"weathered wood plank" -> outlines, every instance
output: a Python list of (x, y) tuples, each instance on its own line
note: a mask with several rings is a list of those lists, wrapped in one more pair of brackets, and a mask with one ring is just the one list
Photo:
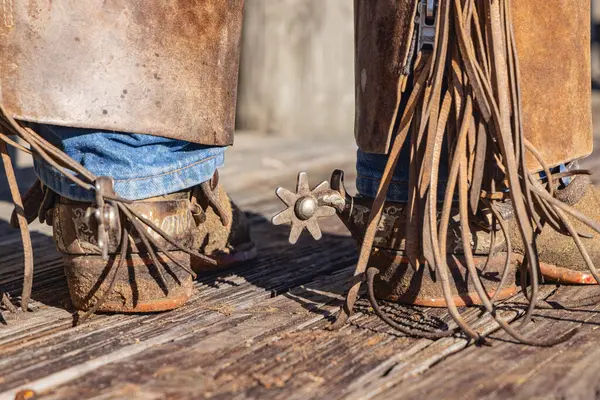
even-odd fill
[(598, 352), (597, 348), (600, 304), (575, 308), (563, 308), (559, 305), (600, 295), (600, 289), (596, 287), (561, 287), (555, 295), (547, 300), (558, 309), (541, 309), (537, 311), (533, 321), (523, 333), (542, 339), (554, 338), (572, 329), (579, 328), (579, 334), (566, 343), (549, 348), (538, 348), (516, 344), (504, 333), (495, 334), (494, 346), (487, 348), (470, 348), (446, 359), (422, 375), (409, 378), (380, 395), (382, 399), (394, 393), (402, 393), (407, 398), (440, 399), (510, 399), (549, 399), (596, 398), (600, 385), (596, 380)]
[[(292, 291), (287, 295), (271, 299), (251, 308), (235, 313), (223, 322), (227, 327), (206, 337), (197, 334), (168, 345), (160, 346), (119, 363), (108, 365), (77, 381), (55, 389), (49, 398), (66, 398), (92, 392), (94, 388), (106, 387), (102, 394), (108, 397), (120, 397), (126, 392), (171, 396), (179, 398), (195, 398), (201, 393), (210, 398), (266, 398), (270, 399), (297, 398), (368, 398), (376, 388), (385, 387), (386, 377), (392, 374), (398, 380), (427, 369), (446, 355), (462, 350), (468, 342), (458, 337), (435, 342), (398, 336), (370, 314), (363, 301), (359, 309), (368, 313), (359, 313), (348, 326), (338, 332), (323, 330), (328, 324), (327, 317), (337, 309), (340, 294), (328, 292), (333, 289), (341, 293), (353, 268), (349, 268), (328, 277), (320, 277), (314, 282)], [(490, 331), (495, 329), (489, 318), (479, 323), (483, 331)], [(443, 309), (428, 311), (431, 317), (448, 317)], [(476, 316), (477, 310), (469, 309), (465, 315), (472, 318)], [(513, 320), (517, 313), (509, 310), (504, 316)], [(156, 375), (164, 378), (156, 382)]]

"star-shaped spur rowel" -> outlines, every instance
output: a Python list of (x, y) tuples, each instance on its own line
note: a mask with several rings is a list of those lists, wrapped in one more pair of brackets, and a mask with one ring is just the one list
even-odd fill
[(298, 240), (305, 227), (316, 241), (322, 238), (322, 234), (318, 224), (318, 218), (334, 216), (337, 211), (332, 207), (324, 205), (319, 206), (319, 194), (323, 194), (330, 189), (329, 183), (325, 181), (320, 184), (311, 191), (309, 186), (307, 174), (304, 171), (298, 174), (296, 193), (280, 187), (276, 191), (277, 196), (287, 205), (286, 209), (273, 217), (272, 221), (273, 225), (291, 224), (291, 230), (289, 238), (289, 242), (294, 245)]

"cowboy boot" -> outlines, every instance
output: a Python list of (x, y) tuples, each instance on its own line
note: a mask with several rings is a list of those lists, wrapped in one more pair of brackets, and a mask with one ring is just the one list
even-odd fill
[[(376, 298), (405, 304), (436, 307), (446, 307), (447, 303), (436, 271), (423, 259), (412, 260), (406, 246), (412, 245), (406, 232), (409, 208), (406, 203), (386, 201), (374, 239), (368, 265), (379, 270), (370, 289)], [(283, 188), (277, 190), (278, 195), (289, 207), (272, 219), (275, 224), (291, 223), (292, 229), (289, 240), (293, 242), (305, 226), (316, 240), (321, 234), (314, 234), (318, 218), (331, 215), (336, 213), (361, 248), (373, 203), (373, 199), (361, 196), (350, 197), (344, 188), (342, 171), (335, 171), (330, 185), (323, 183), (311, 191), (307, 191), (307, 176), (303, 173), (299, 174), (298, 191), (295, 195)], [(470, 223), (472, 250), (476, 267), (488, 291), (488, 296), (499, 300), (508, 298), (517, 293), (516, 278), (516, 264), (519, 254), (513, 253), (506, 269), (507, 255), (499, 224), (492, 225), (489, 218), (482, 217)], [(451, 275), (450, 282), (453, 302), (456, 306), (479, 305), (481, 301), (467, 270), (457, 213), (454, 208), (447, 235), (446, 246), (447, 267)], [(308, 205), (312, 200), (317, 207)], [(312, 215), (303, 210), (313, 210)]]
[[(76, 309), (85, 311), (130, 313), (167, 311), (182, 306), (191, 297), (196, 273), (231, 267), (239, 263), (250, 260), (256, 256), (256, 248), (251, 240), (246, 217), (221, 187), (204, 184), (188, 190), (133, 202), (126, 211), (107, 208), (109, 226), (105, 228), (108, 247), (108, 257), (104, 258), (98, 242), (98, 226), (95, 218), (91, 218), (90, 211), (98, 206), (91, 203), (75, 202), (57, 195), (47, 188), (42, 188), (38, 181), (28, 193), (38, 195), (38, 201), (26, 196), (26, 214), (30, 220), (35, 215), (36, 203), (41, 220), (53, 226), (53, 234), (58, 251), (62, 254), (71, 300)], [(186, 249), (195, 249), (197, 254), (191, 254)]]

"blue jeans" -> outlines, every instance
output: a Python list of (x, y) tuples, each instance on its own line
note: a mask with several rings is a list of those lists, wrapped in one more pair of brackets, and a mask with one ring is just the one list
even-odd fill
[[(175, 192), (195, 186), (210, 179), (216, 170), (223, 165), (225, 148), (205, 146), (177, 140), (141, 134), (134, 134), (35, 124), (31, 126), (45, 138), (97, 176), (111, 176), (115, 182), (114, 188), (118, 195), (129, 200), (138, 200)], [(34, 160), (34, 167), (37, 175), (44, 184), (62, 196), (77, 201), (94, 201), (94, 193), (83, 189), (73, 183), (48, 164), (42, 160)]]
[[(195, 186), (210, 179), (216, 170), (223, 165), (225, 148), (204, 146), (177, 140), (148, 135), (75, 128), (40, 124), (33, 124), (33, 128), (42, 136), (97, 176), (111, 176), (115, 182), (115, 190), (118, 195), (129, 200), (137, 200), (171, 193)], [(61, 196), (77, 201), (94, 201), (94, 193), (80, 188), (44, 161), (35, 159), (34, 166), (36, 173), (43, 183)], [(357, 185), (359, 194), (374, 198), (387, 160), (387, 155), (371, 154), (358, 150), (357, 167), (358, 174)], [(408, 185), (409, 156), (407, 147), (402, 152), (388, 195), (389, 201), (406, 202), (408, 197), (407, 189)], [(440, 196), (443, 196), (445, 174), (441, 172)]]
[[(388, 157), (387, 155), (375, 154), (367, 153), (359, 149), (357, 156), (357, 189), (360, 195), (373, 198), (376, 196), (378, 189)], [(394, 173), (387, 195), (387, 200), (395, 202), (407, 203), (408, 199), (408, 192), (410, 157), (408, 142), (401, 151), (400, 158)], [(447, 158), (448, 152), (446, 146), (442, 150), (440, 160), (438, 186), (438, 192), (437, 197), (440, 202), (444, 199), (448, 178), (448, 162)], [(558, 166), (550, 169), (551, 173), (559, 173), (580, 168), (578, 162), (576, 161), (566, 164), (561, 164)], [(570, 176), (559, 180), (561, 187), (565, 187), (573, 180)], [(547, 175), (543, 172), (539, 172), (539, 177), (544, 180)]]
[[(388, 160), (388, 156), (383, 154), (374, 154), (365, 152), (359, 149), (357, 152), (357, 189), (360, 195), (373, 198), (376, 196), (385, 166)], [(410, 148), (408, 140), (401, 151), (399, 160), (393, 175), (392, 181), (389, 187), (386, 200), (404, 203), (408, 201), (409, 168), (410, 166)], [(448, 171), (447, 150), (445, 144), (440, 157), (437, 197), (441, 201), (444, 197), (448, 176)]]
[[(97, 176), (111, 176), (115, 182), (115, 190), (118, 195), (130, 200), (138, 200), (167, 194), (190, 188), (210, 179), (216, 170), (223, 165), (225, 148), (205, 146), (177, 140), (148, 135), (123, 133), (35, 124), (33, 128), (46, 139), (58, 147)], [(373, 198), (376, 194), (388, 157), (387, 155), (373, 154), (358, 150), (357, 157), (357, 188), (360, 195)], [(74, 184), (48, 164), (42, 160), (34, 160), (35, 171), (42, 182), (60, 195), (75, 201), (94, 201), (94, 193), (85, 190)], [(401, 153), (387, 196), (388, 201), (407, 202), (408, 196), (409, 166), (409, 149), (408, 142)], [(438, 198), (443, 200), (448, 174), (447, 151), (443, 150), (440, 162)], [(563, 165), (557, 167), (556, 172), (563, 172), (567, 167)], [(565, 179), (562, 184), (568, 184), (569, 179)]]

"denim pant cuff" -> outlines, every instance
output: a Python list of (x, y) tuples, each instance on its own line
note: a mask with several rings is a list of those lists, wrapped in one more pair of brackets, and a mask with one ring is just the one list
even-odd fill
[[(158, 174), (126, 179), (114, 179), (114, 191), (120, 196), (129, 200), (139, 200), (171, 193), (186, 189), (195, 186), (212, 178), (216, 170), (224, 165), (224, 151), (209, 157), (195, 162), (189, 165)], [(34, 160), (35, 171), (42, 183), (60, 195), (75, 201), (90, 202), (95, 200), (94, 192), (81, 188), (44, 161)]]
[[(117, 195), (129, 200), (139, 200), (168, 194), (189, 188), (211, 179), (217, 168), (223, 166), (225, 147), (206, 146), (157, 136), (39, 124), (33, 124), (33, 128), (46, 139), (96, 176), (107, 176), (114, 179), (114, 188)], [(75, 201), (92, 202), (95, 198), (94, 192), (81, 188), (43, 160), (37, 159), (34, 163), (35, 172), (44, 184), (60, 195)]]
[[(367, 153), (359, 149), (357, 153), (357, 179), (356, 184), (358, 192), (361, 196), (372, 198), (376, 197), (381, 180), (383, 172), (388, 161), (388, 155)], [(410, 156), (408, 147), (406, 146), (402, 150), (399, 161), (393, 175), (392, 181), (387, 192), (386, 200), (394, 202), (403, 203), (408, 202), (409, 194), (409, 173), (410, 167), (409, 162)], [(447, 183), (447, 169), (444, 158), (440, 163), (438, 187), (437, 195), (439, 200), (443, 200)]]

